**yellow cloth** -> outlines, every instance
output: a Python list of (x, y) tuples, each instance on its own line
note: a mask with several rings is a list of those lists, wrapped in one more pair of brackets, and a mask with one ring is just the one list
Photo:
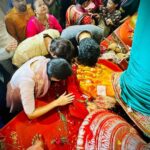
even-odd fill
[(28, 38), (22, 42), (21, 42), (17, 48), (13, 57), (13, 60), (12, 61), (15, 66), (19, 67), (24, 63), (30, 59), (37, 56), (44, 56), (48, 54), (49, 54), (47, 49), (45, 45), (44, 38), (43, 39), (44, 34), (48, 34), (50, 36), (54, 39), (60, 37), (60, 35), (59, 31), (52, 29), (48, 29), (50, 30), (46, 30), (32, 37)]
[(103, 96), (109, 96), (114, 97), (114, 91), (112, 86), (111, 79), (112, 73), (115, 72), (106, 66), (101, 64), (99, 64), (97, 63), (95, 67), (91, 67), (80, 65), (78, 65), (77, 74), (77, 79), (79, 82), (80, 90), (86, 95), (90, 97), (94, 97), (95, 98), (100, 95)]
[(18, 12), (15, 7), (10, 10), (7, 14), (5, 18), (5, 21), (7, 29), (10, 35), (11, 35), (19, 42), (23, 41), (25, 38), (26, 29), (27, 23), (30, 18), (30, 17), (34, 16), (34, 13), (31, 7), (31, 5), (27, 5), (27, 11), (23, 12)]

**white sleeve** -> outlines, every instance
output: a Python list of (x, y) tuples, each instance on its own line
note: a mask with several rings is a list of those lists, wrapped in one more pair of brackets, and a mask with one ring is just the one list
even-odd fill
[(3, 48), (0, 48), (0, 61), (6, 60), (12, 57), (14, 53), (15, 52), (10, 52), (10, 53), (5, 50), (7, 49)]
[(34, 91), (35, 83), (33, 79), (27, 78), (23, 78), (20, 84), (19, 85), (21, 97), (22, 105), (25, 113), (27, 114), (31, 114), (35, 109), (35, 102)]

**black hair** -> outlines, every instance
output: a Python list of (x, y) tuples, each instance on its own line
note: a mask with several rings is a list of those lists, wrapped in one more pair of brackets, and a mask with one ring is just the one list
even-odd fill
[(55, 55), (60, 58), (64, 58), (65, 59), (70, 63), (75, 54), (75, 49), (72, 43), (68, 40), (60, 38), (56, 38), (58, 39), (54, 39), (51, 41), (50, 48), (49, 48), (51, 52)]
[(81, 40), (79, 44), (78, 52), (78, 56), (77, 58), (79, 63), (87, 66), (94, 66), (97, 62), (98, 58), (100, 55), (100, 47), (99, 45), (94, 39), (90, 38), (86, 38), (82, 40)]
[[(120, 4), (120, 0), (112, 0), (112, 2), (114, 2), (116, 4)], [(108, 1), (109, 0), (103, 0), (103, 5), (106, 6)]]
[(50, 60), (47, 65), (47, 73), (49, 78), (53, 77), (59, 80), (64, 80), (69, 76), (72, 74), (72, 70), (71, 66), (65, 59), (59, 58), (54, 58)]

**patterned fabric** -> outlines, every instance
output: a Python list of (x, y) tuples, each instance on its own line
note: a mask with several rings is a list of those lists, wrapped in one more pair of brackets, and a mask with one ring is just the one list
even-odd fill
[(127, 106), (121, 97), (121, 93), (123, 89), (121, 91), (120, 82), (120, 78), (121, 74), (117, 73), (115, 74), (113, 74), (112, 80), (114, 89), (117, 102), (118, 102), (127, 114), (131, 119), (144, 134), (150, 137), (150, 116), (143, 115), (143, 114), (134, 110), (130, 107)]
[(148, 146), (139, 136), (136, 130), (131, 126), (123, 119), (119, 116), (106, 110), (99, 110), (91, 113), (85, 118), (80, 127), (78, 135), (77, 144), (77, 149), (80, 150), (84, 150), (82, 149), (89, 150), (137, 150), (142, 150), (146, 149), (148, 150)]
[(67, 9), (66, 16), (66, 26), (76, 25), (85, 24), (91, 24), (93, 20), (90, 14), (88, 14), (88, 12), (82, 7), (80, 6), (82, 5), (72, 5)]
[[(89, 112), (87, 110), (87, 102), (91, 102), (91, 98), (87, 97), (86, 93), (83, 92), (85, 91), (81, 91), (80, 88), (79, 81), (78, 83), (76, 71), (77, 71), (77, 65), (74, 65), (72, 68), (74, 72), (74, 74), (67, 79), (67, 91), (70, 93), (74, 93), (75, 98), (73, 102), (69, 107), (70, 114), (75, 117), (79, 118), (84, 119)], [(113, 107), (115, 102), (111, 97), (111, 99), (105, 96), (100, 96), (102, 97), (98, 97), (94, 102), (97, 106), (98, 104), (98, 108), (102, 108), (103, 107), (107, 108), (112, 106)], [(100, 60), (99, 59), (98, 64), (101, 64), (107, 67), (116, 72), (120, 72), (121, 70), (118, 66), (106, 60)], [(90, 103), (89, 104), (90, 106)]]
[(101, 95), (106, 96), (106, 95), (109, 96), (114, 97), (114, 91), (111, 82), (111, 75), (114, 71), (106, 66), (101, 64), (99, 64), (97, 63), (95, 67), (91, 67), (80, 65), (78, 65), (77, 72), (77, 79), (79, 83), (80, 87), (80, 89), (82, 92), (83, 93), (89, 97), (96, 98), (96, 97)]

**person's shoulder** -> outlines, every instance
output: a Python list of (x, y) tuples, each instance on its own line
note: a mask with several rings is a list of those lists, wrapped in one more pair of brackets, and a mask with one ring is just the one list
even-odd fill
[(35, 16), (31, 16), (28, 22), (29, 23), (34, 23), (38, 21), (36, 17)]
[(56, 19), (57, 21), (57, 19), (54, 15), (50, 14), (48, 14), (48, 19)]
[(12, 19), (16, 12), (15, 8), (10, 9), (7, 13), (6, 12), (5, 19)]
[(99, 27), (95, 25), (91, 24), (85, 24), (87, 25), (82, 25), (83, 28), (88, 28), (99, 29)]
[(27, 4), (27, 10), (29, 10), (33, 11), (31, 4)]
[(31, 4), (27, 4), (27, 13), (30, 13), (31, 15), (35, 15), (35, 14), (32, 8)]

